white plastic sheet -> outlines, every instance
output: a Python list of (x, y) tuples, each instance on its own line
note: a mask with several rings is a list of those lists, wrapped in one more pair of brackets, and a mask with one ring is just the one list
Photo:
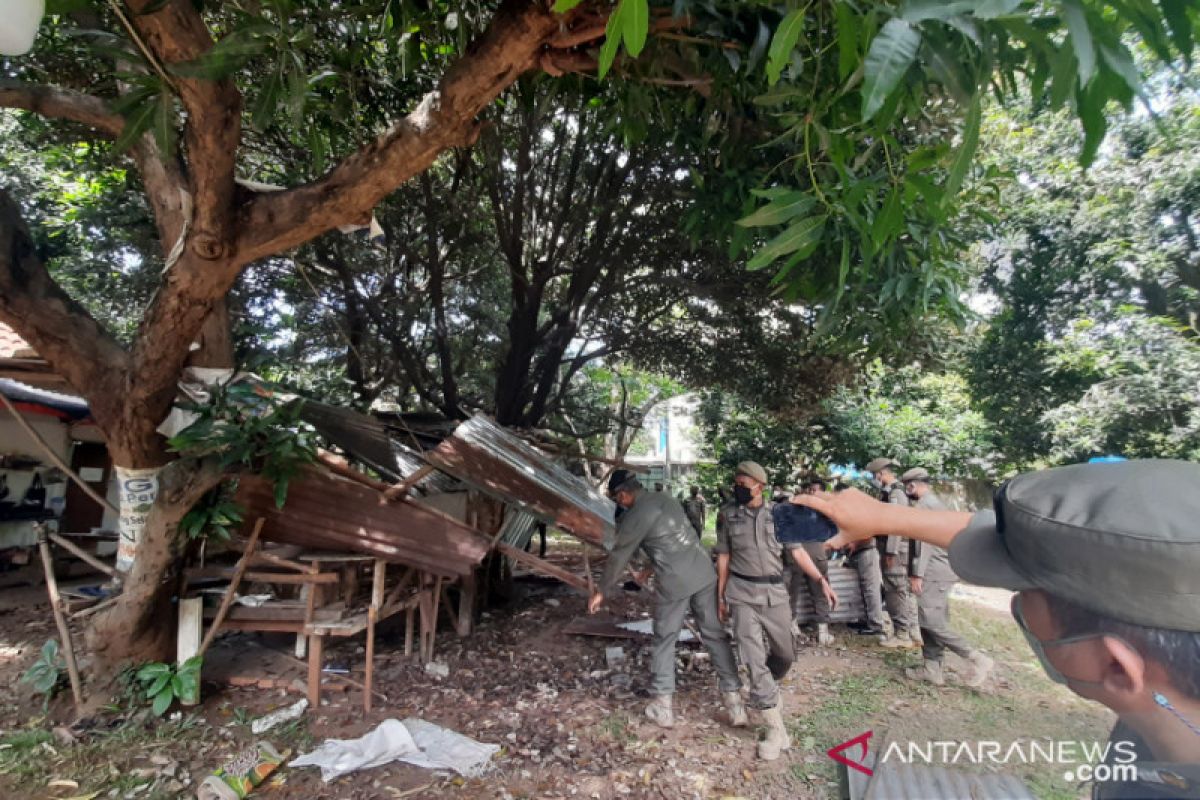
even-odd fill
[(493, 755), (500, 750), (498, 745), (481, 743), (461, 734), (420, 719), (410, 718), (403, 721), (388, 719), (362, 737), (351, 740), (329, 739), (315, 750), (292, 761), (289, 766), (316, 766), (321, 769), (322, 779), (327, 782), (352, 772), (383, 765), (397, 760), (431, 769), (447, 769), (469, 777), (482, 773)]

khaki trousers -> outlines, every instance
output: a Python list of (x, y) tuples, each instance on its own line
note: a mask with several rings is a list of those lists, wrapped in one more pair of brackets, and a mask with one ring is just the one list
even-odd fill
[(776, 706), (779, 700), (778, 681), (786, 675), (796, 658), (791, 632), (791, 604), (765, 605), (734, 603), (730, 602), (734, 634), (741, 662), (748, 670), (750, 681), (749, 704), (755, 708), (764, 709)]
[(969, 658), (974, 650), (966, 639), (950, 627), (949, 616), (949, 596), (954, 582), (940, 582), (938, 583), (925, 583), (921, 594), (917, 596), (918, 600), (918, 616), (923, 641), (922, 652), (925, 660), (941, 662), (945, 648), (964, 658)]

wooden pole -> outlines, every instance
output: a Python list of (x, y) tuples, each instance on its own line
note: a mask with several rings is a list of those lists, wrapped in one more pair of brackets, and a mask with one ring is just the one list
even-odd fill
[(497, 542), (496, 549), (501, 553), (529, 566), (532, 570), (554, 577), (581, 592), (591, 594), (588, 582), (573, 573), (512, 545), (505, 542)]
[(382, 559), (376, 559), (374, 563), (371, 600), (368, 610), (366, 652), (364, 702), (364, 709), (368, 714), (372, 709), (372, 696), (374, 672), (375, 640), (375, 633), (379, 610), (383, 605), (386, 580), (387, 562)]
[(197, 652), (197, 656), (203, 656), (219, 629), (235, 597), (237, 587), (247, 569), (265, 522), (265, 518), (259, 517), (255, 524), (246, 548), (242, 557), (238, 563), (233, 576), (211, 625)]
[(94, 490), (91, 486), (71, 470), (69, 466), (61, 459), (35, 429), (30, 426), (8, 397), (0, 392), (0, 400), (13, 416), (18, 424), (34, 441), (55, 466), (61, 470), (73, 481), (78, 485), (83, 492), (96, 502), (115, 513), (120, 514), (118, 509)]
[(68, 626), (62, 610), (57, 581), (52, 568), (52, 558), (45, 524), (37, 525), (39, 553), (42, 561), (49, 598), (56, 625), (61, 638), (63, 656), (66, 664), (74, 701), (77, 711), (82, 710), (83, 698), (80, 677)]
[(108, 575), (120, 584), (124, 576), (114, 568), (100, 561), (93, 556), (87, 553), (66, 539), (54, 533), (48, 533), (48, 539), (94, 568)]
[(595, 593), (594, 583), (592, 571), (590, 565), (590, 561), (588, 553), (588, 547), (586, 543), (583, 544), (583, 553), (585, 574), (589, 596)]

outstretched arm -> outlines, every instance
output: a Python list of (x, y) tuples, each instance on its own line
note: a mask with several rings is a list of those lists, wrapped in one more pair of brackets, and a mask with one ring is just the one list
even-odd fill
[(947, 549), (956, 535), (968, 525), (972, 515), (967, 512), (907, 507), (882, 503), (855, 489), (847, 489), (835, 494), (825, 492), (809, 495), (796, 495), (791, 502), (814, 509), (830, 518), (839, 528), (839, 534), (828, 541), (834, 549), (850, 543), (882, 535), (893, 535), (930, 543)]

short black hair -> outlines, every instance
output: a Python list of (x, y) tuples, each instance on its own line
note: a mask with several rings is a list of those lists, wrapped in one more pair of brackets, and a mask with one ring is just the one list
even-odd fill
[(1160, 664), (1168, 674), (1176, 688), (1191, 698), (1200, 700), (1200, 633), (1151, 627), (1117, 620), (1082, 607), (1063, 597), (1047, 592), (1050, 608), (1056, 621), (1062, 629), (1059, 638), (1091, 634), (1110, 634), (1123, 639), (1145, 657)]

